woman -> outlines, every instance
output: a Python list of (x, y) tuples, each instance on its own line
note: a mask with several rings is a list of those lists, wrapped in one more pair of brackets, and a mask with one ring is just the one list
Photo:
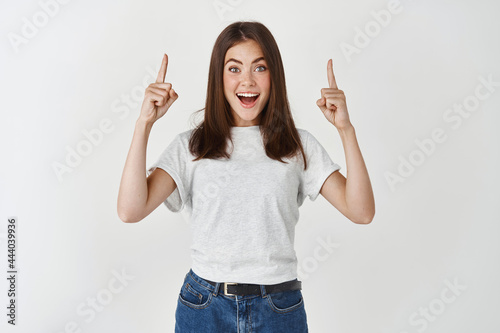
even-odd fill
[(172, 212), (179, 212), (186, 206), (190, 213), (190, 225), (193, 235), (191, 268), (185, 276), (179, 295), (176, 312), (175, 332), (307, 332), (308, 328), (301, 288), (301, 281), (297, 281), (297, 260), (294, 249), (294, 231), (299, 215), (298, 209), (308, 195), (314, 201), (320, 192), (336, 208), (354, 223), (369, 224), (374, 216), (374, 200), (368, 174), (349, 119), (344, 94), (337, 86), (330, 59), (327, 66), (329, 87), (322, 89), (317, 105), (330, 123), (337, 128), (344, 146), (349, 174), (348, 180), (338, 171), (341, 167), (332, 161), (325, 150), (310, 132), (295, 127), (288, 101), (281, 55), (271, 32), (259, 22), (235, 22), (224, 29), (216, 40), (211, 57), (204, 119), (196, 128), (178, 134), (145, 175), (146, 145), (153, 124), (164, 115), (178, 97), (170, 83), (164, 83), (168, 61), (165, 54), (156, 83), (151, 84), (147, 89), (123, 173), (118, 198), (118, 215), (123, 222), (138, 222), (147, 216), (163, 202)]

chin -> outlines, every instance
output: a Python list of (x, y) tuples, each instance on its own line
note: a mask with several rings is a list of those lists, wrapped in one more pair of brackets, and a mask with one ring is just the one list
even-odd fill
[(258, 111), (240, 110), (238, 112), (234, 112), (234, 115), (238, 116), (241, 120), (248, 121), (252, 121), (258, 118), (259, 118), (260, 114), (263, 111), (256, 112)]

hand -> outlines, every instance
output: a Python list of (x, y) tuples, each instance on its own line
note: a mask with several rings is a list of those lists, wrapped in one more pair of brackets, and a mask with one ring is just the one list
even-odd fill
[(145, 95), (140, 114), (139, 119), (143, 120), (148, 123), (153, 123), (164, 115), (173, 103), (178, 97), (177, 93), (174, 90), (171, 83), (164, 83), (168, 64), (168, 56), (164, 53), (162, 64), (158, 74), (156, 82), (151, 84), (146, 88)]
[(329, 122), (331, 122), (338, 130), (345, 129), (351, 126), (346, 103), (346, 99), (343, 91), (338, 89), (333, 70), (332, 59), (329, 59), (327, 66), (327, 73), (329, 84), (329, 88), (321, 88), (321, 98), (317, 102), (317, 104)]

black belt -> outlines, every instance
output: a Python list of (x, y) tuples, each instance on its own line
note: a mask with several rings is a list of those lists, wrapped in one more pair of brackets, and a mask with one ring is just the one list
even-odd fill
[[(254, 284), (232, 283), (224, 282), (226, 283), (220, 283), (219, 291), (225, 295), (237, 295), (241, 296), (257, 294), (261, 294), (261, 289), (259, 284)], [(273, 293), (292, 290), (301, 290), (301, 281), (293, 280), (277, 284), (269, 285), (264, 285), (266, 293)], [(216, 286), (216, 282), (211, 281), (204, 279), (209, 283), (214, 286)]]

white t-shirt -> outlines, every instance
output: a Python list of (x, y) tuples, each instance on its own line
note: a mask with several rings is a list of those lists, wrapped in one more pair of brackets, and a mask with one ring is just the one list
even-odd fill
[(212, 281), (263, 284), (276, 284), (297, 278), (297, 259), (294, 247), (295, 226), (299, 218), (299, 208), (307, 196), (314, 202), (324, 182), (331, 173), (341, 168), (333, 162), (324, 148), (310, 132), (297, 128), (307, 157), (308, 168), (304, 172), (301, 154), (291, 158), (285, 158), (286, 164), (267, 157), (258, 125), (246, 127), (231, 127), (234, 148), (228, 138), (230, 159), (202, 159), (193, 163), (194, 156), (189, 152), (188, 144), (192, 129), (178, 134), (162, 153), (158, 159), (147, 171), (148, 176), (157, 167), (167, 171), (178, 186), (163, 203), (173, 212), (180, 212), (186, 205), (193, 238), (191, 247), (192, 269), (197, 275)]

